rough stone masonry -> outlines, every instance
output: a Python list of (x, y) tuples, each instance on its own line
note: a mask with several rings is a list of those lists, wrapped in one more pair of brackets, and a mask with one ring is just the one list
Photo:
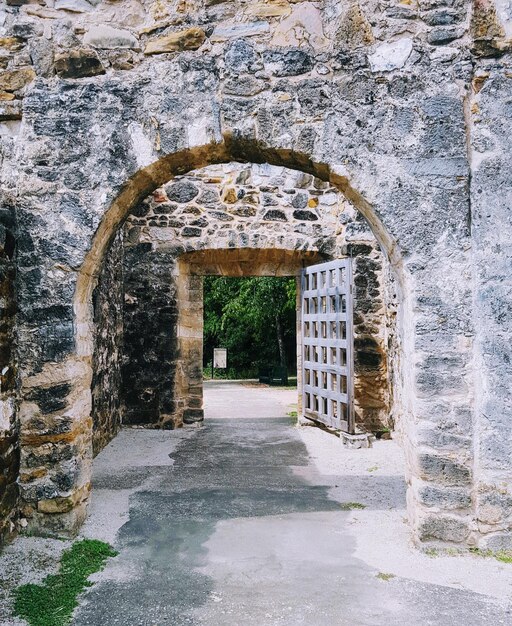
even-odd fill
[[(396, 294), (396, 335), (388, 352), (393, 355), (392, 413), (406, 451), (410, 522), (416, 540), (477, 545), (494, 549), (512, 547), (512, 460), (511, 413), (512, 265), (510, 145), (512, 8), (506, 0), (326, 0), (317, 2), (205, 0), (7, 0), (0, 9), (0, 68), (1, 300), (0, 529), (3, 537), (26, 523), (33, 532), (73, 533), (83, 520), (90, 488), (93, 424), (115, 423), (123, 407), (111, 392), (123, 381), (123, 315), (119, 315), (120, 292), (114, 289), (108, 321), (94, 325), (108, 308), (100, 284), (119, 285), (123, 224), (133, 224), (143, 199), (178, 177), (208, 166), (234, 162), (265, 164), (310, 174), (338, 191), (368, 222), (395, 282), (386, 281), (382, 293), (390, 303)], [(178, 336), (185, 334), (193, 306), (189, 301), (178, 321)], [(231, 248), (243, 251), (247, 235), (243, 228), (233, 236)], [(321, 211), (317, 222), (336, 231), (328, 222), (329, 211)], [(207, 245), (218, 248), (215, 232), (206, 238)], [(101, 434), (94, 439), (97, 450), (109, 436)], [(165, 398), (169, 416), (177, 398)], [(187, 384), (187, 373), (181, 368), (181, 382)], [(184, 226), (178, 237), (185, 248)]]

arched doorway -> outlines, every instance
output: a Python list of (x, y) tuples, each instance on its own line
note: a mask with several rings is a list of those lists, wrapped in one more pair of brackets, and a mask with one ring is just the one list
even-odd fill
[[(91, 448), (91, 397), (92, 361), (94, 342), (92, 295), (107, 250), (126, 217), (143, 198), (176, 175), (215, 163), (235, 161), (268, 163), (310, 173), (336, 187), (368, 221), (397, 277), (400, 305), (399, 309), (400, 349), (403, 379), (395, 394), (396, 401), (401, 406), (405, 447), (407, 452), (409, 485), (409, 510), (417, 536), (424, 539), (434, 538), (452, 541), (466, 540), (470, 533), (470, 517), (467, 509), (452, 505), (453, 491), (469, 490), (471, 482), (470, 456), (467, 450), (461, 452), (457, 443), (453, 449), (443, 441), (438, 448), (435, 422), (431, 422), (431, 413), (440, 401), (462, 408), (468, 399), (452, 393), (434, 372), (439, 365), (436, 349), (430, 354), (428, 337), (435, 333), (435, 325), (431, 328), (428, 323), (429, 312), (418, 309), (420, 295), (418, 278), (412, 279), (390, 230), (384, 226), (380, 215), (352, 186), (345, 168), (314, 161), (304, 154), (288, 150), (269, 149), (256, 142), (235, 140), (229, 135), (222, 142), (173, 153), (137, 171), (120, 190), (101, 220), (78, 272), (73, 306), (76, 354), (67, 361), (65, 378), (69, 380), (70, 367), (73, 372), (66, 414), (72, 413), (72, 419), (66, 419), (65, 435), (42, 435), (58, 446), (72, 442), (75, 462), (63, 496), (52, 488), (47, 490), (49, 497), (40, 496), (36, 484), (26, 486), (24, 494), (34, 525), (49, 525), (57, 530), (75, 528), (83, 518), (89, 487)], [(429, 273), (429, 281), (420, 288), (428, 294), (436, 272), (441, 269), (437, 259), (431, 259), (431, 265), (414, 267), (415, 272)], [(35, 432), (33, 438), (25, 435), (25, 459), (30, 455), (30, 447), (43, 440)], [(28, 384), (37, 387), (40, 379), (36, 374)], [(457, 264), (461, 258), (452, 255), (450, 259)], [(466, 367), (464, 358), (459, 357), (460, 366)], [(52, 469), (45, 480), (51, 482)], [(437, 389), (434, 401), (432, 394), (433, 388)]]

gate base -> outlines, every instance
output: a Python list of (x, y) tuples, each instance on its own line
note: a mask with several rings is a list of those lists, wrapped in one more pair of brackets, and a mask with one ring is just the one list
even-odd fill
[(368, 433), (351, 434), (344, 432), (340, 432), (340, 439), (343, 445), (347, 446), (349, 448), (356, 449), (371, 448), (372, 444), (373, 436)]

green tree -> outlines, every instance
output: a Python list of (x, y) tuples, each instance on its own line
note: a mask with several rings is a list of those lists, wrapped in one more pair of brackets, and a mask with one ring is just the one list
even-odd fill
[(210, 361), (213, 347), (220, 346), (227, 348), (230, 367), (238, 373), (249, 370), (254, 371), (259, 365), (279, 363), (284, 366), (293, 365), (295, 360), (296, 330), (296, 286), (294, 278), (268, 277), (240, 278), (205, 277), (204, 282), (204, 349), (205, 364)]

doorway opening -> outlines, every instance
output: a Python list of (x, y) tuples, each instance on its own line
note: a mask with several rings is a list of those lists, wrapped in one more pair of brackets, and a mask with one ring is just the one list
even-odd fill
[[(286, 386), (289, 378), (296, 379), (297, 369), (296, 355), (297, 333), (297, 282), (295, 277), (274, 276), (233, 278), (222, 276), (205, 276), (203, 283), (203, 319), (204, 325), (203, 366), (205, 379), (269, 379), (269, 385), (275, 380)], [(227, 363), (215, 363), (214, 352), (216, 348), (226, 349)]]
[(297, 415), (297, 281), (295, 277), (276, 276), (246, 277), (205, 276), (203, 280), (203, 333), (203, 406), (205, 419), (212, 417), (280, 417)]
[[(332, 185), (313, 176), (282, 167), (233, 163), (208, 167), (174, 179), (154, 192), (131, 212), (106, 258), (96, 293), (96, 361), (93, 394), (95, 421), (103, 432), (101, 413), (105, 397), (113, 398), (112, 387), (120, 385), (119, 423), (173, 428), (203, 420), (203, 376), (214, 346), (203, 346), (203, 281), (228, 288), (229, 281), (260, 280), (269, 287), (271, 280), (296, 282), (295, 293), (301, 293), (300, 279), (305, 267), (347, 257), (353, 269), (354, 308), (353, 325), (354, 349), (353, 403), (355, 420), (369, 432), (383, 432), (394, 424), (392, 384), (398, 375), (398, 361), (387, 359), (396, 344), (394, 286), (391, 269), (366, 221)], [(310, 393), (307, 397), (326, 406), (309, 407), (309, 418), (321, 416), (320, 421), (338, 429), (349, 420), (343, 418), (343, 405), (329, 397), (334, 392), (347, 395), (340, 372), (323, 382), (310, 380), (307, 384), (316, 388), (329, 386), (329, 393)], [(120, 266), (116, 254), (122, 255), (121, 322), (121, 359), (117, 355), (120, 383), (115, 378), (107, 355), (115, 352), (102, 344), (102, 336), (112, 336), (114, 314), (108, 310), (116, 300), (113, 283), (118, 281), (113, 268)], [(297, 412), (302, 415), (304, 399), (302, 382), (304, 330), (298, 320), (296, 347), (286, 346), (288, 371), (296, 370), (299, 393)], [(270, 383), (282, 376), (282, 357), (276, 352), (244, 364)], [(315, 372), (322, 364), (336, 365), (330, 356), (320, 360), (323, 345), (304, 375), (323, 377)], [(240, 360), (233, 362), (230, 347), (229, 364), (242, 368)], [(317, 337), (320, 344), (329, 337)], [(338, 342), (343, 337), (328, 336)], [(297, 313), (303, 304), (296, 302)], [(115, 430), (107, 423), (107, 432)], [(297, 361), (289, 353), (296, 352)]]

